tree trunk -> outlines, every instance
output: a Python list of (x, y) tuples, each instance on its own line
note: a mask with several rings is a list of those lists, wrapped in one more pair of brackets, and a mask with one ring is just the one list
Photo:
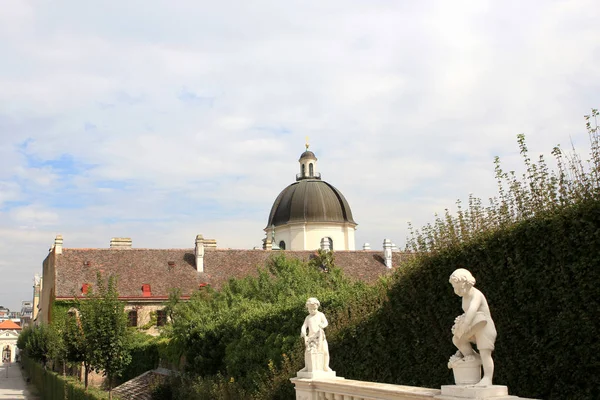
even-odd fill
[(84, 381), (85, 391), (87, 391), (88, 387), (88, 377), (89, 371), (87, 363), (84, 363), (84, 368), (85, 372), (84, 374), (85, 376)]

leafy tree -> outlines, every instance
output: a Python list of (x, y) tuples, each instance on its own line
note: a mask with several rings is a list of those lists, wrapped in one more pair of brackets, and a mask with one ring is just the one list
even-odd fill
[[(112, 389), (115, 377), (119, 376), (132, 359), (129, 350), (129, 333), (127, 329), (127, 320), (124, 310), (124, 304), (118, 300), (118, 294), (116, 290), (116, 280), (115, 276), (110, 276), (106, 285), (100, 273), (97, 274), (97, 290), (89, 290), (86, 298), (79, 301), (80, 321), (82, 338), (74, 333), (75, 343), (71, 348), (73, 357), (79, 355), (85, 359), (84, 363), (89, 362), (91, 369), (104, 374), (107, 378), (109, 390), (109, 398), (112, 398)], [(70, 333), (73, 333), (73, 326), (71, 321)]]
[(30, 330), (30, 331), (27, 335), (25, 345), (26, 355), (35, 360), (40, 361), (45, 367), (49, 358), (48, 356), (50, 352), (51, 344), (51, 335), (49, 327), (46, 325), (39, 325)]
[(87, 390), (89, 373), (91, 369), (91, 357), (92, 351), (86, 340), (81, 323), (81, 318), (79, 310), (72, 308), (69, 312), (64, 325), (64, 337), (66, 357), (65, 356), (66, 361), (75, 364), (83, 364), (84, 368), (84, 377), (85, 387)]

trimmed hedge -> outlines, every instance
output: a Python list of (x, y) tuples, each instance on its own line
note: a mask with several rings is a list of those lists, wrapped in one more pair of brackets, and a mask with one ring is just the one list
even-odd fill
[(453, 292), (447, 278), (457, 268), (468, 268), (477, 280), (476, 285), (487, 298), (498, 333), (494, 355), (495, 367), (494, 383), (507, 385), (511, 392), (519, 396), (549, 399), (600, 399), (600, 267), (600, 201), (586, 201), (550, 214), (537, 216), (505, 230), (486, 234), (475, 241), (422, 257), (399, 272), (396, 283), (389, 292), (389, 301), (365, 323), (345, 328), (330, 345), (332, 368), (347, 378), (429, 387), (453, 383), (452, 374), (446, 367), (448, 357), (456, 351), (451, 342), (450, 330), (454, 317), (462, 313), (460, 299)]
[[(43, 400), (103, 400), (108, 399), (108, 393), (89, 387), (87, 393), (80, 382), (71, 377), (66, 377), (51, 371), (43, 368), (41, 364), (23, 355), (21, 361), (28, 377), (42, 395)], [(117, 396), (113, 396), (113, 400), (118, 400)]]

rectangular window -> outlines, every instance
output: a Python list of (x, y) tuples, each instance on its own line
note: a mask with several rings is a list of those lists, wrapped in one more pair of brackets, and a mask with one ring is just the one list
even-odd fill
[(162, 326), (166, 325), (167, 319), (167, 315), (165, 310), (157, 310), (157, 326)]
[(149, 284), (144, 284), (142, 287), (143, 297), (151, 297), (151, 288)]
[(128, 312), (128, 326), (131, 327), (137, 327), (137, 312), (136, 310), (132, 310)]

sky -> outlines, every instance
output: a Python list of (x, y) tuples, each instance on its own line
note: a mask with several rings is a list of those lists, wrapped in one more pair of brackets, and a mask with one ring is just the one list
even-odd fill
[(589, 147), (583, 115), (600, 106), (600, 9), (594, 0), (464, 1), (297, 0), (259, 1), (153, 1), (8, 0), (0, 10), (0, 304), (18, 311), (22, 300), (31, 300), (33, 280), (58, 233), (64, 236), (64, 248), (109, 247), (110, 237), (131, 237), (135, 248), (193, 248), (196, 233), (216, 240), (220, 248), (260, 247), (271, 206), (280, 191), (294, 182), (307, 135), (323, 179), (337, 187), (348, 200), (357, 223), (356, 248), (368, 241), (377, 250), (387, 237), (403, 249), (408, 233), (408, 222), (419, 228), (471, 194), (486, 199), (496, 194), (493, 157), (500, 156), (504, 170), (522, 170), (516, 135), (524, 132), (531, 155), (549, 155), (554, 145), (573, 146), (586, 155)]

